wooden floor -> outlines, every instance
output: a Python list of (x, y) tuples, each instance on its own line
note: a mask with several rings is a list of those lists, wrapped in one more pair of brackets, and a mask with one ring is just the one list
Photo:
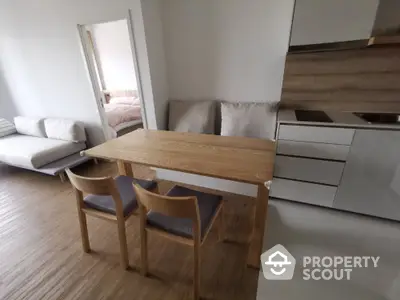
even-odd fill
[[(192, 253), (190, 248), (174, 243), (159, 236), (149, 235), (149, 265), (151, 277), (147, 278), (141, 276), (138, 271), (140, 256), (138, 221), (136, 217), (131, 218), (127, 227), (128, 244), (131, 269), (125, 272), (120, 268), (117, 229), (113, 224), (88, 217), (89, 235), (93, 252), (85, 255), (82, 250), (74, 196), (69, 182), (61, 183), (58, 177), (52, 177), (0, 164), (0, 299), (133, 299), (165, 300), (180, 299), (191, 299), (192, 285)], [(255, 299), (256, 295), (258, 271), (245, 267), (247, 248), (244, 244), (231, 242), (218, 243), (215, 229), (202, 249), (202, 299)], [(227, 240), (243, 241), (249, 238), (250, 218), (254, 209), (252, 198), (223, 194), (226, 205)], [(93, 175), (116, 174), (115, 164), (103, 163), (96, 165), (90, 163), (75, 170), (78, 174)], [(135, 176), (139, 178), (150, 178), (154, 176), (151, 170), (141, 167), (134, 167)], [(173, 183), (163, 182), (160, 189), (165, 193)]]

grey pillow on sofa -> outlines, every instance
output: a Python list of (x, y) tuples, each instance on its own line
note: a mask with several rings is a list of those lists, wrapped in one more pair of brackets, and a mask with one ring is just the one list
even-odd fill
[(214, 134), (215, 130), (215, 120), (216, 106), (214, 101), (190, 101), (174, 100), (169, 102), (169, 124), (168, 128), (172, 131), (185, 132), (192, 132), (199, 133)]
[(17, 131), (14, 125), (14, 124), (3, 118), (0, 118), (0, 137), (2, 137), (10, 135), (16, 133)]
[(257, 138), (270, 139), (274, 138), (275, 129), (276, 113), (275, 105), (266, 103), (233, 103), (223, 102), (221, 105), (221, 115), (222, 119), (221, 128), (221, 135), (226, 136), (241, 136)]

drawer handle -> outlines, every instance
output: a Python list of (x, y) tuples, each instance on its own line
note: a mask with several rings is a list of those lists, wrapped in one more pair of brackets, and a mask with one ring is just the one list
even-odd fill
[(265, 187), (269, 190), (270, 190), (270, 188), (272, 181), (267, 181), (265, 182), (264, 183)]

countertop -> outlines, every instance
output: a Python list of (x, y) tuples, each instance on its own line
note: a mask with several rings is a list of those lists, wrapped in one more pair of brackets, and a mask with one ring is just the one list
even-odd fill
[(298, 121), (295, 114), (295, 110), (283, 109), (278, 112), (277, 122), (281, 124), (290, 124), (309, 125), (313, 126), (336, 127), (345, 127), (358, 128), (381, 129), (400, 130), (400, 123), (394, 124), (377, 124), (375, 123), (371, 124), (359, 117), (350, 112), (344, 112), (324, 111), (332, 120), (333, 122), (323, 122), (303, 121)]

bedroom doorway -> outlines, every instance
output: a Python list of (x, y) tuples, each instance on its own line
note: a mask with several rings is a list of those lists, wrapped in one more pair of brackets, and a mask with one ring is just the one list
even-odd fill
[(140, 128), (146, 128), (146, 122), (143, 102), (135, 48), (130, 17), (101, 23), (82, 25), (78, 25), (78, 29), (80, 34), (86, 61), (96, 98), (106, 140), (112, 139)]

